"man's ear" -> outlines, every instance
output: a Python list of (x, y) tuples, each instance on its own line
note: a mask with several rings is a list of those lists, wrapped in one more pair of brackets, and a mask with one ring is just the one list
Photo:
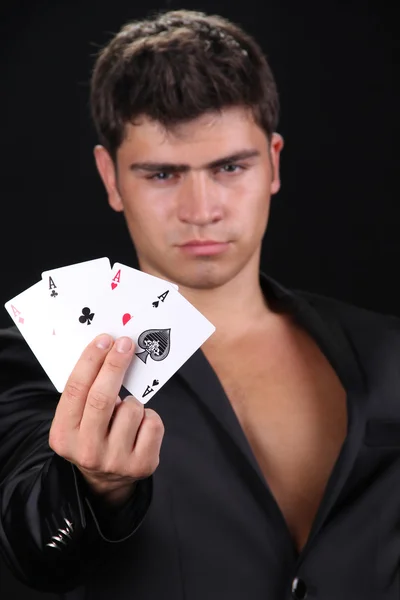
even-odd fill
[(278, 133), (274, 132), (271, 137), (270, 148), (270, 153), (272, 173), (271, 190), (271, 194), (276, 194), (279, 190), (281, 185), (280, 176), (280, 154), (284, 146), (284, 141), (282, 136)]
[(107, 192), (109, 205), (116, 211), (119, 212), (123, 211), (123, 205), (121, 197), (118, 190), (115, 165), (108, 151), (102, 145), (96, 145), (94, 149), (94, 155), (97, 168)]

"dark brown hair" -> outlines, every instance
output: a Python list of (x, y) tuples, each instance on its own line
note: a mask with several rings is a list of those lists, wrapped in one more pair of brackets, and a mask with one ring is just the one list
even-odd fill
[(169, 131), (175, 126), (209, 112), (219, 111), (225, 107), (234, 106), (243, 106), (251, 110), (255, 122), (263, 129), (269, 140), (278, 125), (279, 101), (274, 78), (265, 56), (257, 42), (239, 26), (220, 16), (187, 10), (176, 10), (157, 14), (145, 20), (131, 22), (125, 25), (100, 52), (95, 63), (91, 81), (91, 108), (93, 120), (100, 142), (109, 152), (114, 159), (118, 148), (124, 139), (125, 124), (143, 115), (159, 122)]

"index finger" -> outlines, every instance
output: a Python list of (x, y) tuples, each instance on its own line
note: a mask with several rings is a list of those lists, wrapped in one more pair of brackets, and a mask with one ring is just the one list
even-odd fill
[(107, 354), (96, 378), (92, 385), (88, 394), (81, 421), (80, 429), (85, 437), (85, 430), (88, 438), (94, 445), (102, 440), (108, 435), (110, 422), (112, 416), (115, 408), (117, 397), (120, 392), (125, 373), (131, 361), (135, 347), (131, 338), (125, 336), (117, 339)]
[(94, 339), (84, 350), (69, 377), (56, 409), (54, 422), (62, 422), (67, 429), (74, 429), (78, 428), (81, 422), (87, 399), (90, 390), (113, 343), (113, 338), (107, 334), (101, 334)]

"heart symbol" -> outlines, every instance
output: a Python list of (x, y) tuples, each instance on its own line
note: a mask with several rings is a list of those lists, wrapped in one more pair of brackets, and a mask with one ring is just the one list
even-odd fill
[(133, 316), (128, 313), (125, 313), (122, 318), (123, 325), (125, 325), (129, 322), (132, 317)]
[(112, 290), (114, 290), (117, 286), (117, 284), (113, 282), (112, 281), (111, 286)]
[(159, 380), (155, 380), (157, 379), (153, 380), (153, 381), (152, 385), (155, 386), (159, 384)]

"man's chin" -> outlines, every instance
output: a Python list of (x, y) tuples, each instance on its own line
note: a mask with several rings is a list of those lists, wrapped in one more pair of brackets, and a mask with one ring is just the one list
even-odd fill
[(160, 262), (154, 263), (152, 268), (144, 268), (143, 270), (176, 284), (180, 287), (195, 290), (210, 290), (218, 288), (224, 285), (235, 278), (241, 267), (236, 261), (227, 260), (227, 257), (197, 257), (187, 260), (182, 260), (182, 256), (178, 261), (174, 256), (167, 257), (165, 254), (165, 260), (162, 265)]
[(180, 270), (175, 277), (174, 281), (181, 287), (199, 290), (209, 290), (218, 288), (229, 282), (233, 275), (225, 269), (221, 268), (221, 265), (208, 265), (205, 269), (203, 264), (203, 268), (192, 269), (191, 271)]

